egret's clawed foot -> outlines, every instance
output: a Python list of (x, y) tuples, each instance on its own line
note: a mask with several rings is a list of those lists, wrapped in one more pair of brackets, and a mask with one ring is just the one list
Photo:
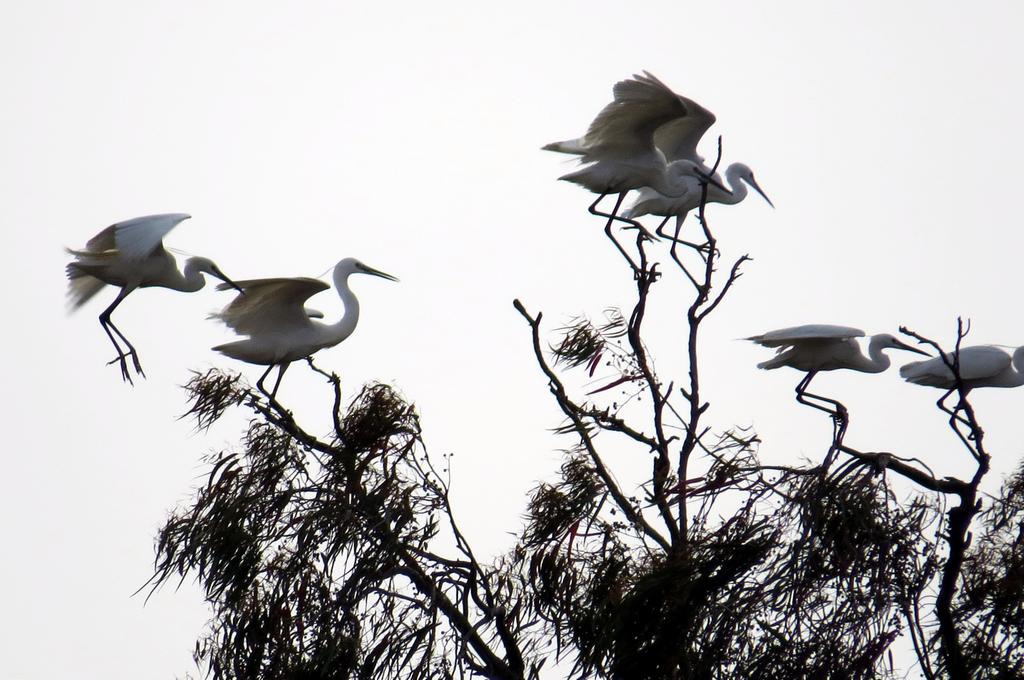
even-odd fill
[(137, 354), (133, 348), (128, 354), (132, 357), (134, 369), (135, 369), (136, 373), (144, 378), (146, 377)]
[[(655, 230), (658, 237), (666, 239), (672, 243), (673, 247), (676, 245), (683, 245), (692, 249), (705, 256), (711, 254), (711, 243), (707, 242), (699, 244), (679, 238), (679, 233), (677, 230), (675, 234), (667, 233), (664, 229), (664, 222)], [(716, 248), (716, 256), (720, 254)]]
[[(662, 275), (662, 273), (656, 269), (657, 265), (656, 264), (649, 269), (648, 269), (644, 275), (646, 276), (647, 280), (653, 283), (658, 281)], [(637, 277), (639, 280), (640, 276)]]
[(658, 236), (657, 236), (642, 225), (636, 222), (630, 221), (627, 225), (622, 227), (623, 230), (633, 230), (638, 231), (640, 239), (644, 241), (654, 242), (659, 240)]
[(123, 380), (133, 385), (133, 383), (126, 359), (128, 355), (120, 355), (120, 356), (106, 363), (107, 366), (111, 365), (115, 363), (119, 363)]
[(121, 369), (122, 379), (130, 384), (134, 385), (129, 367), (128, 366), (127, 359), (131, 356), (134, 369), (137, 374), (144, 378), (146, 377), (141, 367), (141, 365), (134, 351), (130, 351), (127, 353), (119, 353), (118, 357), (108, 362), (107, 365), (118, 363)]
[[(705, 242), (700, 244), (672, 237), (673, 236), (667, 236), (674, 244), (683, 245), (689, 247), (703, 256), (707, 256), (711, 254), (712, 250), (710, 242)], [(720, 251), (716, 248), (714, 252), (716, 256), (720, 256)]]

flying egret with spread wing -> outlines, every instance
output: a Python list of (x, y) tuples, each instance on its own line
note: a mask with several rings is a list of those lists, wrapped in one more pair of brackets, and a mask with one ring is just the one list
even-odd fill
[[(694, 102), (677, 94), (647, 71), (630, 79), (617, 82), (613, 89), (614, 100), (604, 107), (590, 125), (583, 137), (545, 145), (543, 149), (579, 156), (584, 167), (559, 178), (578, 184), (599, 195), (589, 208), (590, 213), (608, 218), (605, 232), (628, 260), (632, 261), (612, 234), (611, 227), (615, 220), (626, 222), (645, 233), (644, 227), (633, 220), (617, 215), (622, 202), (628, 190), (649, 186), (668, 196), (678, 197), (693, 191), (700, 181), (712, 181), (697, 159), (679, 159), (674, 163), (668, 163), (664, 154), (655, 146), (655, 131), (670, 122), (698, 139), (714, 121), (714, 116)], [(611, 213), (597, 211), (597, 206), (607, 194), (617, 194), (616, 204)]]
[[(348, 283), (351, 274), (366, 274), (396, 281), (396, 277), (372, 268), (353, 258), (346, 258), (337, 263), (333, 272), (334, 286), (344, 305), (344, 313), (340, 320), (332, 324), (315, 321), (311, 317), (320, 313), (305, 308), (305, 302), (313, 295), (329, 288), (328, 283), (312, 278), (275, 278), (238, 281), (236, 285), (244, 291), (220, 312), (211, 316), (223, 321), (228, 327), (247, 338), (217, 346), (212, 349), (235, 359), (268, 367), (257, 382), (257, 388), (271, 399), (275, 398), (284, 373), (292, 361), (309, 357), (319, 350), (337, 345), (352, 334), (359, 320), (360, 306)], [(272, 392), (266, 392), (263, 382), (276, 365), (280, 369)]]
[[(868, 356), (864, 355), (856, 339), (865, 336), (864, 330), (845, 326), (810, 324), (776, 330), (746, 338), (760, 345), (777, 349), (776, 357), (757, 364), (759, 368), (770, 370), (786, 366), (808, 373), (796, 387), (797, 400), (810, 406), (819, 407), (804, 400), (804, 396), (811, 381), (818, 372), (844, 369), (870, 373), (881, 373), (890, 367), (890, 359), (885, 353), (885, 349), (899, 349), (924, 355), (928, 353), (904, 343), (892, 335), (885, 333), (871, 336), (868, 346)], [(835, 405), (836, 401), (813, 395), (808, 395)]]
[[(144, 216), (116, 223), (99, 232), (80, 250), (66, 249), (75, 259), (65, 267), (69, 281), (68, 298), (71, 311), (78, 309), (108, 284), (119, 287), (120, 291), (115, 299), (99, 316), (100, 323), (118, 353), (118, 357), (108, 363), (119, 362), (123, 379), (132, 382), (126, 359), (131, 356), (136, 373), (145, 377), (137, 352), (130, 342), (111, 320), (111, 314), (126, 297), (138, 288), (162, 287), (183, 292), (196, 292), (205, 286), (204, 273), (214, 276), (231, 286), (238, 288), (209, 258), (195, 256), (187, 259), (183, 271), (179, 271), (174, 257), (163, 246), (162, 239), (179, 223), (191, 217), (187, 214), (173, 213)], [(124, 348), (117, 342), (117, 337), (125, 344)]]

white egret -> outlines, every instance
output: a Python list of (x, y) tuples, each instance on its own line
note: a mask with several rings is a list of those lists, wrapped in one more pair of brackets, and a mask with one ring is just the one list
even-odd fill
[[(656, 230), (657, 235), (675, 238), (680, 232), (685, 218), (691, 211), (699, 208), (702, 194), (700, 183), (693, 180), (688, 191), (679, 197), (667, 196), (650, 187), (641, 188), (636, 200), (622, 215), (627, 218), (634, 219), (646, 214), (665, 217)], [(733, 163), (725, 170), (725, 178), (731, 191), (724, 191), (718, 184), (708, 183), (706, 203), (736, 204), (744, 200), (748, 194), (747, 184), (754, 189), (771, 207), (775, 206), (756, 182), (753, 172), (745, 163)], [(676, 216), (675, 237), (662, 231), (671, 216)], [(718, 181), (718, 174), (713, 177)]]
[[(612, 235), (611, 227), (614, 220), (626, 222), (646, 234), (644, 227), (633, 220), (621, 217), (617, 213), (628, 190), (649, 186), (668, 196), (680, 196), (691, 190), (690, 179), (713, 180), (701, 169), (699, 159), (689, 158), (669, 164), (664, 154), (655, 145), (655, 131), (674, 120), (680, 129), (699, 138), (714, 121), (714, 116), (694, 102), (675, 93), (649, 72), (619, 82), (613, 88), (614, 99), (599, 112), (583, 137), (545, 145), (542, 149), (577, 155), (586, 166), (559, 178), (578, 184), (599, 195), (588, 209), (592, 214), (609, 218), (604, 231), (628, 260), (632, 261)], [(619, 195), (611, 213), (601, 213), (596, 207), (605, 196), (613, 193)]]
[[(676, 216), (676, 236), (680, 233), (687, 214), (701, 205), (701, 186), (676, 197), (666, 194), (652, 185), (641, 189), (636, 201), (623, 215), (632, 220), (647, 213), (664, 217), (656, 231), (658, 235), (676, 238), (663, 232), (664, 227), (670, 217)], [(658, 129), (654, 138), (655, 144), (669, 163), (689, 161), (698, 163), (703, 174), (711, 173), (697, 151), (697, 143), (716, 118), (706, 109), (701, 109), (704, 113), (705, 127), (689, 124), (686, 119), (671, 122)], [(725, 204), (736, 204), (745, 199), (748, 193), (747, 185), (755, 189), (769, 205), (774, 206), (754, 178), (754, 174), (750, 167), (743, 163), (731, 163), (725, 171), (725, 177), (730, 189), (724, 189), (717, 172), (708, 183), (706, 201)]]
[[(394, 276), (372, 268), (353, 258), (346, 258), (337, 263), (333, 272), (334, 286), (345, 307), (341, 320), (331, 324), (314, 321), (311, 317), (319, 313), (304, 306), (309, 297), (330, 287), (326, 282), (310, 278), (281, 278), (259, 279), (235, 282), (245, 293), (239, 295), (220, 312), (213, 315), (239, 334), (249, 336), (245, 339), (216, 346), (214, 350), (238, 360), (268, 367), (256, 383), (260, 391), (274, 399), (284, 373), (291, 362), (308, 357), (319, 350), (337, 345), (351, 335), (358, 321), (361, 306), (347, 283), (351, 274), (366, 274), (397, 281)], [(268, 393), (263, 383), (275, 365), (280, 369), (272, 392)]]
[[(1006, 351), (996, 346), (982, 345), (961, 348), (958, 353), (957, 368), (965, 391), (980, 387), (993, 387), (1008, 388), (1024, 385), (1024, 346), (1017, 348), (1011, 357)], [(908, 382), (920, 385), (948, 389), (956, 389), (956, 380), (948, 365), (942, 358), (937, 357), (928, 360), (912, 362), (900, 367), (900, 375)], [(947, 353), (946, 359), (951, 365), (954, 361), (954, 353)]]
[[(770, 370), (786, 366), (808, 373), (796, 387), (797, 400), (820, 409), (803, 398), (812, 379), (818, 372), (845, 369), (869, 373), (884, 372), (890, 365), (890, 359), (883, 351), (887, 349), (900, 349), (924, 355), (928, 354), (902, 342), (890, 334), (879, 334), (871, 336), (868, 347), (868, 356), (864, 356), (856, 339), (865, 335), (861, 329), (832, 325), (811, 324), (781, 329), (745, 338), (763, 346), (777, 348), (777, 355), (773, 358), (758, 364), (759, 368)], [(838, 402), (815, 395), (808, 395), (838, 406)]]
[[(960, 349), (957, 356), (957, 368), (961, 381), (964, 396), (974, 388), (985, 387), (1012, 388), (1024, 385), (1024, 346), (1017, 348), (1011, 357), (1005, 350), (989, 345), (964, 347)], [(937, 403), (940, 409), (955, 417), (955, 411), (950, 411), (945, 405), (945, 400), (957, 389), (956, 378), (946, 362), (954, 363), (954, 355), (947, 352), (945, 361), (940, 357), (908, 363), (900, 368), (900, 374), (908, 383), (939, 388), (946, 390)]]
[[(65, 267), (69, 281), (68, 300), (72, 311), (82, 306), (107, 284), (120, 287), (118, 296), (99, 316), (99, 321), (119, 355), (109, 363), (119, 362), (123, 379), (132, 382), (126, 359), (131, 356), (135, 371), (144, 377), (137, 351), (126, 337), (111, 321), (111, 314), (124, 299), (137, 288), (162, 287), (184, 292), (196, 292), (205, 286), (204, 273), (217, 277), (229, 285), (235, 286), (212, 261), (204, 257), (191, 257), (186, 260), (183, 272), (179, 271), (175, 258), (163, 247), (162, 238), (179, 223), (191, 217), (186, 214), (174, 213), (145, 216), (116, 223), (97, 233), (82, 250), (65, 249), (76, 258)], [(124, 349), (118, 343), (115, 335), (125, 344)]]

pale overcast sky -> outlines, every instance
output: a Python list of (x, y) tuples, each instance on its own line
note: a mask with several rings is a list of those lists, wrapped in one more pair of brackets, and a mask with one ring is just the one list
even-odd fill
[[(555, 325), (573, 315), (628, 302), (632, 284), (587, 206), (592, 196), (556, 178), (572, 166), (539, 146), (580, 134), (611, 95), (612, 83), (645, 69), (716, 113), (726, 160), (749, 163), (777, 210), (757, 199), (708, 211), (726, 257), (750, 252), (755, 261), (705, 331), (703, 367), (713, 426), (754, 425), (764, 440), (762, 456), (773, 463), (820, 457), (828, 440), (828, 420), (792, 401), (797, 372), (756, 370), (768, 351), (734, 339), (798, 323), (834, 323), (892, 332), (902, 323), (948, 343), (959, 313), (973, 320), (972, 343), (1024, 344), (1019, 311), (1008, 303), (1020, 288), (1019, 163), (1024, 149), (1020, 2), (521, 2), (511, 3), (173, 2), (32, 0), (0, 10), (0, 216), (11, 250), (4, 270), (6, 463), (0, 513), (5, 549), (0, 569), (2, 677), (20, 680), (169, 678), (193, 670), (189, 651), (207, 616), (191, 583), (150, 599), (130, 595), (150, 576), (154, 530), (204, 473), (199, 457), (236, 439), (238, 420), (200, 435), (179, 420), (188, 371), (215, 365), (260, 374), (208, 351), (231, 334), (203, 318), (230, 298), (209, 288), (191, 296), (151, 289), (131, 295), (114, 317), (140, 350), (148, 380), (123, 385), (96, 316), (115, 294), (112, 289), (72, 317), (64, 313), (64, 246), (78, 247), (112, 221), (158, 212), (191, 212), (166, 244), (213, 258), (233, 278), (316, 275), (350, 255), (402, 278), (399, 284), (368, 278), (352, 281), (364, 309), (355, 335), (318, 358), (321, 366), (340, 372), (349, 396), (367, 379), (390, 381), (419, 406), (432, 452), (454, 452), (458, 507), (471, 535), (492, 553), (508, 546), (530, 487), (558, 467), (557, 413), (531, 355), (527, 329), (511, 306), (514, 296)], [(850, 445), (922, 457), (941, 475), (962, 472), (964, 457), (932, 404), (938, 393), (901, 382), (895, 372), (821, 376), (815, 386), (851, 406)], [(990, 391), (974, 399), (995, 459), (992, 483), (1022, 458), (1024, 391)], [(679, 369), (682, 287), (665, 281), (647, 326), (663, 373)], [(281, 399), (313, 419), (329, 393), (322, 380), (296, 365), (286, 378)], [(326, 292), (313, 300), (330, 318), (341, 311), (337, 298)]]

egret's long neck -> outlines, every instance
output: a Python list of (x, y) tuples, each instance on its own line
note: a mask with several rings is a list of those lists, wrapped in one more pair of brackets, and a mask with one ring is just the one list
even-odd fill
[(732, 164), (726, 170), (725, 175), (726, 181), (731, 191), (731, 194), (726, 194), (715, 187), (711, 187), (709, 191), (714, 191), (715, 195), (714, 200), (719, 203), (726, 204), (735, 204), (740, 202), (745, 199), (748, 193), (748, 189), (746, 184), (740, 177), (742, 170), (737, 164)]
[(891, 359), (883, 352), (886, 348), (882, 343), (882, 338), (872, 338), (869, 344), (868, 351), (869, 360), (861, 370), (864, 372), (875, 373), (883, 372), (889, 368), (891, 364)]
[(358, 300), (351, 290), (348, 285), (349, 271), (334, 271), (334, 282), (335, 288), (344, 305), (344, 312), (342, 318), (334, 324), (327, 325), (332, 345), (340, 342), (347, 338), (354, 330), (358, 321), (360, 309)]
[(1015, 370), (1014, 383), (1017, 385), (1024, 385), (1024, 346), (1018, 348), (1015, 351), (1012, 358), (1012, 365)]
[(183, 274), (176, 271), (177, 276), (172, 280), (168, 281), (166, 287), (182, 292), (196, 292), (204, 288), (206, 281), (202, 271), (198, 270), (192, 263), (186, 263)]

